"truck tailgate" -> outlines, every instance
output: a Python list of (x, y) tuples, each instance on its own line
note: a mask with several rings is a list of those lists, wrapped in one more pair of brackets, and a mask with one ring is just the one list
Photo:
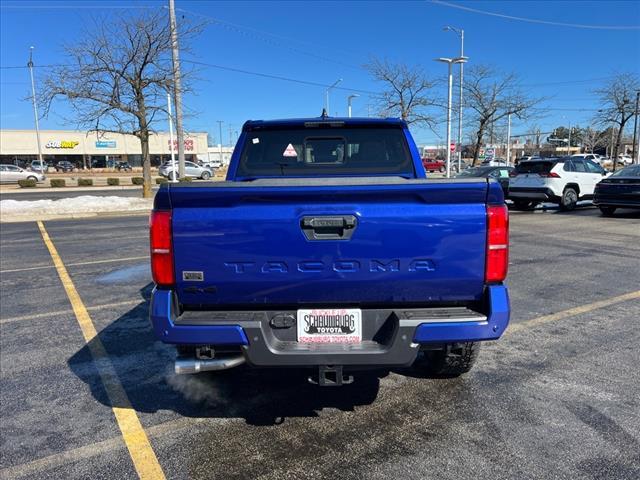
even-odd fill
[(169, 194), (172, 217), (176, 287), (180, 303), (190, 306), (234, 306), (267, 304), (271, 307), (306, 304), (313, 306), (345, 304), (360, 306), (380, 304), (466, 301), (479, 300), (483, 292), (486, 236), (486, 206), (488, 185), (484, 178), (454, 181), (359, 178), (337, 179), (285, 179), (170, 186)]

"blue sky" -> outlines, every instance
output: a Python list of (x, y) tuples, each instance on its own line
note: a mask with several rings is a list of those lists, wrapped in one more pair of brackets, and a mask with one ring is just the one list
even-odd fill
[[(430, 77), (446, 79), (446, 66), (433, 61), (434, 57), (458, 55), (460, 41), (454, 33), (441, 31), (445, 24), (465, 29), (465, 52), (471, 64), (491, 64), (503, 70), (518, 72), (531, 95), (550, 97), (542, 116), (533, 122), (513, 123), (513, 133), (524, 133), (534, 123), (545, 129), (568, 123), (587, 125), (597, 106), (592, 91), (606, 77), (620, 71), (640, 72), (640, 29), (597, 29), (534, 23), (486, 15), (428, 1), (400, 2), (218, 2), (175, 0), (179, 15), (213, 21), (198, 39), (189, 58), (219, 66), (325, 84), (342, 77), (342, 87), (375, 92), (381, 89), (361, 67), (372, 56), (423, 66)], [(223, 140), (228, 143), (230, 125), (235, 132), (246, 119), (316, 116), (322, 111), (324, 88), (214, 68), (202, 68), (196, 95), (185, 98), (185, 104), (198, 112), (186, 125), (193, 131), (207, 131), (218, 137), (217, 120), (223, 120)], [(72, 43), (91, 16), (107, 15), (120, 9), (163, 8), (167, 1), (0, 1), (0, 67), (26, 65), (30, 45), (35, 46), (35, 63), (41, 65), (64, 62), (62, 43)], [(640, 1), (462, 1), (455, 5), (506, 15), (559, 23), (614, 27), (640, 25)], [(24, 100), (29, 94), (29, 78), (27, 69), (0, 69), (0, 127), (5, 128), (34, 128), (30, 103)], [(332, 91), (330, 114), (346, 115), (347, 90)], [(66, 105), (58, 104), (55, 112), (41, 123), (41, 128), (71, 128), (61, 120)], [(445, 132), (443, 123), (435, 131), (416, 129), (413, 133), (419, 143), (435, 143)], [(354, 115), (366, 116), (370, 100), (365, 93), (354, 101)], [(444, 99), (447, 92), (440, 88), (435, 92)], [(36, 69), (36, 82), (46, 72)]]

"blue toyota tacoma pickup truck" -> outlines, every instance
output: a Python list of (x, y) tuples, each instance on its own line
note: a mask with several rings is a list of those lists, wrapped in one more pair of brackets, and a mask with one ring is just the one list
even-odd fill
[(254, 367), (307, 367), (310, 381), (323, 385), (339, 385), (353, 381), (352, 372), (373, 367), (389, 368), (413, 365), (435, 375), (456, 376), (468, 371), (477, 357), (480, 341), (499, 339), (509, 323), (509, 299), (504, 283), (508, 262), (508, 216), (500, 183), (482, 178), (456, 179), (427, 179), (416, 147), (405, 122), (396, 119), (320, 118), (246, 122), (230, 163), (226, 181), (162, 185), (156, 196), (150, 220), (151, 265), (155, 285), (151, 302), (151, 321), (158, 340), (177, 346), (176, 373), (192, 373), (230, 368), (244, 364)]

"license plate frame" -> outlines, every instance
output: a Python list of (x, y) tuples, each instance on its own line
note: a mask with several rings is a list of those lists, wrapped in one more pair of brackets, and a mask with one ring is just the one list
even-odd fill
[(361, 309), (353, 308), (331, 308), (327, 309), (299, 309), (297, 312), (297, 342), (305, 344), (357, 344), (362, 342), (362, 313)]

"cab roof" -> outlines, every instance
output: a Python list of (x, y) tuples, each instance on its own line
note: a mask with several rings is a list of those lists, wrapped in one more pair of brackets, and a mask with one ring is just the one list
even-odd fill
[(368, 127), (381, 126), (406, 128), (406, 122), (398, 118), (394, 118), (344, 117), (334, 117), (323, 116), (319, 117), (265, 120), (247, 120), (243, 126), (243, 131), (248, 131), (261, 129), (280, 128), (292, 128), (345, 127), (353, 126), (362, 127)]

